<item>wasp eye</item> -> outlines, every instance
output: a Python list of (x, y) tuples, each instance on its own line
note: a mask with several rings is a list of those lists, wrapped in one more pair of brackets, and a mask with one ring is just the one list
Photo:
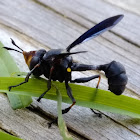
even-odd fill
[(43, 56), (46, 52), (46, 50), (42, 49), (39, 50), (35, 52), (37, 53), (35, 55), (39, 57), (39, 56), (43, 57)]

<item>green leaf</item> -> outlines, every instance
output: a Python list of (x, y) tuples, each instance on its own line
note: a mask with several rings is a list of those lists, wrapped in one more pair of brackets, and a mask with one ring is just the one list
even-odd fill
[(58, 117), (58, 124), (60, 131), (60, 133), (64, 140), (73, 140), (73, 139), (70, 134), (69, 134), (65, 123), (62, 116), (62, 108), (61, 110), (62, 97), (60, 92), (58, 88), (55, 86), (56, 88), (57, 99), (57, 103)]
[[(130, 116), (137, 118), (140, 118), (140, 100), (139, 100), (129, 97), (123, 95), (117, 96), (110, 92), (99, 89), (88, 87), (83, 86), (74, 84), (70, 84), (71, 87), (73, 92), (73, 96), (75, 97), (76, 101), (76, 105), (82, 106), (95, 109), (117, 113)], [(11, 90), (10, 94), (25, 95), (39, 97), (47, 88), (47, 81), (44, 79), (40, 78), (38, 79), (34, 78), (30, 78), (28, 83), (25, 84), (12, 89), (12, 92)], [(3, 92), (7, 92), (7, 87), (11, 85), (15, 85), (25, 80), (23, 79), (25, 78), (11, 77), (0, 77), (0, 91)], [(67, 103), (71, 103), (71, 101), (67, 94), (65, 87), (65, 84), (63, 83), (53, 81), (52, 83), (55, 84), (60, 91), (62, 95), (62, 101)], [(47, 93), (44, 97), (45, 98), (53, 100), (57, 100), (56, 91), (55, 87), (52, 86), (51, 90), (48, 92)]]
[(0, 140), (21, 140), (21, 139), (14, 136), (8, 134), (4, 132), (0, 131)]
[(8, 98), (13, 109), (19, 109), (24, 108), (28, 106), (32, 103), (32, 99), (31, 96), (27, 95), (13, 94), (11, 94), (11, 93), (7, 91)]
[(19, 70), (16, 64), (11, 56), (7, 50), (3, 48), (3, 44), (0, 43), (0, 65), (1, 63), (0, 72), (0, 77), (7, 77), (11, 76), (11, 73), (15, 72), (19, 72)]
[[(13, 59), (9, 53), (6, 49), (2, 48), (3, 46), (4, 45), (0, 43), (0, 65), (1, 63), (0, 70), (0, 77), (10, 77), (11, 75), (12, 74), (18, 72), (20, 72), (16, 64)], [(7, 93), (10, 103), (13, 109), (16, 109), (26, 107), (32, 102), (32, 98), (29, 96), (13, 94), (9, 94), (8, 90), (6, 93)]]

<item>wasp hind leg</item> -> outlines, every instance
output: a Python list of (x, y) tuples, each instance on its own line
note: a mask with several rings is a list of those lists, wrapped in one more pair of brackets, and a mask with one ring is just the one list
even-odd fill
[(102, 114), (98, 112), (94, 112), (96, 111), (94, 110), (91, 108), (90, 108), (92, 112), (100, 118), (102, 118)]
[[(65, 84), (68, 96), (69, 96), (73, 103), (71, 103), (73, 104), (69, 106), (69, 107), (62, 110), (62, 114), (65, 114), (69, 112), (71, 108), (75, 105), (76, 101), (73, 96), (72, 93), (70, 86), (69, 86), (67, 81), (65, 81)], [(48, 128), (50, 128), (52, 124), (57, 123), (58, 119), (58, 116), (57, 118), (49, 123), (48, 124)]]
[[(99, 70), (98, 67), (99, 66), (89, 65), (85, 64), (73, 63), (72, 68), (71, 67), (72, 71), (80, 71), (95, 70)], [(76, 83), (74, 82), (78, 83), (82, 83), (87, 82), (93, 79), (98, 78), (99, 78), (96, 88), (100, 87), (99, 86), (100, 80), (101, 80), (101, 76), (100, 75), (96, 75), (94, 76), (93, 76), (85, 78), (79, 78), (72, 81), (70, 82)]]
[[(99, 86), (100, 80), (101, 80), (101, 76), (99, 75), (94, 75), (94, 76), (83, 78), (79, 78), (72, 81), (70, 82), (76, 83), (74, 82), (78, 83), (82, 83), (87, 82), (96, 78), (99, 78), (96, 88), (100, 87)], [(100, 113), (95, 112), (93, 109), (90, 110), (100, 118), (102, 118), (102, 114)]]
[[(73, 96), (72, 93), (70, 86), (69, 86), (67, 81), (66, 80), (65, 84), (68, 96), (69, 96), (73, 103), (72, 104), (72, 105), (67, 108), (62, 110), (62, 114), (68, 113), (72, 107), (76, 104), (76, 101)], [(76, 80), (72, 80), (69, 82), (74, 83), (82, 83), (90, 81), (96, 78), (99, 78), (99, 80), (97, 86), (99, 85), (100, 80), (100, 75), (96, 75), (88, 77), (87, 77), (75, 79)], [(48, 124), (48, 128), (50, 128), (53, 123), (57, 123), (58, 119), (58, 116), (56, 119), (49, 123)]]

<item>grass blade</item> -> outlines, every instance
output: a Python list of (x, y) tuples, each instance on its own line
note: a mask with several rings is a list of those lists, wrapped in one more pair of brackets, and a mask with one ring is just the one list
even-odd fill
[(62, 108), (61, 110), (62, 97), (60, 91), (59, 90), (55, 85), (56, 89), (57, 99), (57, 103), (58, 117), (58, 124), (61, 136), (62, 136), (64, 140), (73, 140), (73, 139), (70, 134), (69, 134), (65, 123), (62, 116)]
[[(13, 59), (9, 53), (6, 49), (2, 48), (3, 46), (2, 42), (1, 44), (0, 42), (0, 65), (1, 63), (0, 70), (0, 77), (10, 77), (12, 73), (19, 72), (20, 72), (19, 69)], [(6, 93), (7, 93), (8, 97), (9, 100), (12, 108), (15, 109), (26, 107), (32, 102), (32, 98), (29, 96), (13, 94), (9, 94), (8, 90)]]
[(3, 140), (21, 140), (21, 139), (8, 134), (4, 132), (0, 131), (0, 139)]
[[(73, 91), (73, 95), (77, 101), (76, 105), (78, 105), (90, 108), (117, 113), (131, 116), (136, 118), (140, 118), (140, 100), (134, 99), (123, 95), (119, 96), (117, 96), (112, 93), (111, 92), (93, 88), (78, 85), (72, 84), (70, 84), (71, 87)], [(21, 86), (14, 88), (11, 93), (8, 90), (8, 86), (15, 85), (19, 83), (24, 81), (24, 78), (12, 77), (7, 77), (9, 76), (14, 72), (19, 72), (19, 70), (16, 65), (12, 58), (9, 54), (8, 51), (2, 48), (3, 44), (0, 44), (0, 61), (1, 65), (0, 70), (0, 91), (3, 92), (8, 93), (8, 95), (11, 105), (14, 109), (28, 106), (32, 101), (31, 97), (29, 96), (34, 96), (39, 97), (45, 90), (47, 86), (47, 82), (44, 80), (40, 78), (41, 79), (30, 78), (29, 82), (28, 83)], [(67, 95), (64, 83), (54, 82), (53, 82), (58, 88), (59, 89), (61, 93), (63, 98), (63, 102), (70, 103), (71, 103), (71, 101)], [(45, 98), (51, 99), (53, 100), (57, 100), (54, 87), (52, 87), (50, 91), (46, 94)]]
[[(111, 92), (93, 88), (74, 84), (70, 84), (71, 87), (73, 92), (73, 96), (74, 96), (77, 102), (76, 101), (76, 105), (82, 106), (99, 110), (107, 111), (115, 113), (117, 113), (130, 116), (137, 118), (140, 118), (140, 100), (139, 100), (129, 97), (123, 95), (119, 96), (117, 96), (112, 93)], [(45, 79), (40, 78), (38, 79), (34, 78), (30, 78), (29, 82), (25, 84), (18, 87), (12, 89), (11, 94), (25, 95), (38, 97), (45, 91), (47, 87), (47, 83)], [(12, 84), (15, 85), (23, 81), (24, 79), (25, 78), (11, 77), (13, 78), (5, 77), (0, 77), (0, 83), (2, 83), (0, 87), (0, 91), (3, 92), (7, 92), (7, 87)], [(62, 95), (62, 101), (67, 103), (71, 103), (71, 101), (66, 92), (65, 85), (64, 83), (57, 82), (53, 81), (52, 83), (55, 84), (60, 91)], [(52, 86), (51, 90), (43, 97), (45, 98), (53, 100), (57, 100), (56, 91), (55, 87)]]

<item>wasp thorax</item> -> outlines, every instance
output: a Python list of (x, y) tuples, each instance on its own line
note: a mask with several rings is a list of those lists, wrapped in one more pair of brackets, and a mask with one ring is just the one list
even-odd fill
[(28, 66), (29, 68), (30, 64), (30, 63), (32, 59), (36, 52), (37, 51), (33, 51), (27, 52), (23, 51), (24, 58), (26, 63)]

